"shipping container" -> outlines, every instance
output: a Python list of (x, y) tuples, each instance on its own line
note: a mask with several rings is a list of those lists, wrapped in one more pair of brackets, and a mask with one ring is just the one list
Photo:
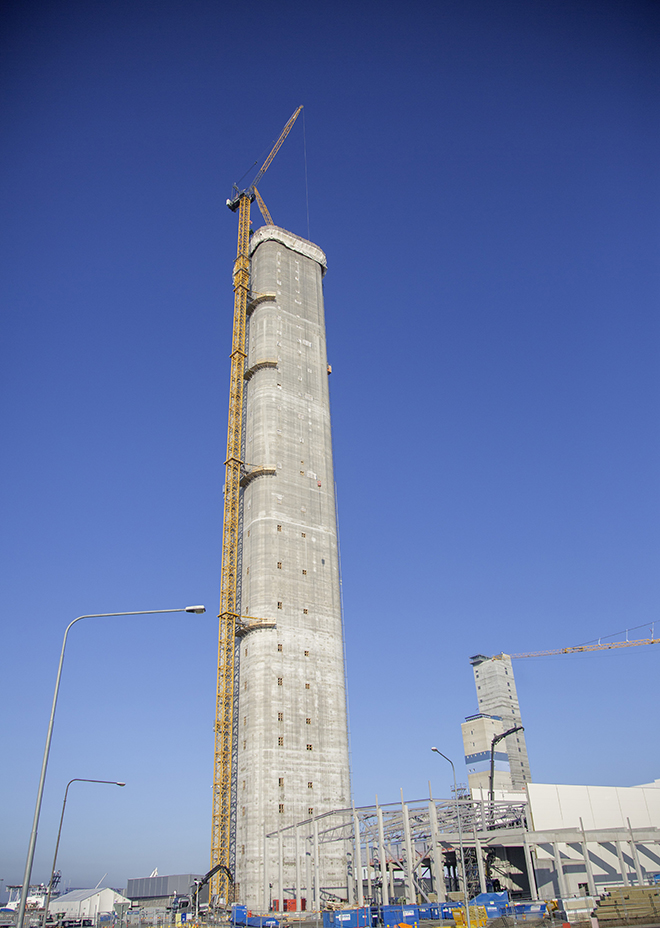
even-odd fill
[(417, 925), (420, 919), (419, 908), (417, 905), (390, 905), (381, 907), (381, 917), (386, 928), (391, 928), (402, 923), (413, 925)]
[(372, 921), (370, 907), (365, 906), (354, 909), (347, 909), (337, 910), (333, 913), (334, 917), (333, 928), (371, 928)]

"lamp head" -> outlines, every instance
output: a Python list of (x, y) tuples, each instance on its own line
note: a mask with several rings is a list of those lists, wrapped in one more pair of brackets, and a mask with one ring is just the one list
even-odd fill
[(120, 787), (123, 787), (127, 784), (124, 782), (117, 782), (114, 784)]
[(431, 750), (437, 753), (438, 753), (438, 751), (437, 747), (431, 747)]
[(185, 612), (190, 613), (198, 614), (202, 614), (206, 612), (206, 607), (203, 605), (198, 605), (194, 606), (189, 606), (185, 607)]

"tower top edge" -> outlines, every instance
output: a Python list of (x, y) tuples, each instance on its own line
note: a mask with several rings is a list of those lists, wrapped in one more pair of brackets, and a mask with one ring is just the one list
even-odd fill
[(252, 236), (250, 242), (250, 257), (254, 254), (259, 245), (266, 241), (276, 241), (289, 249), (315, 261), (320, 265), (324, 275), (327, 269), (327, 259), (325, 254), (317, 245), (282, 228), (272, 225), (266, 225), (259, 228)]

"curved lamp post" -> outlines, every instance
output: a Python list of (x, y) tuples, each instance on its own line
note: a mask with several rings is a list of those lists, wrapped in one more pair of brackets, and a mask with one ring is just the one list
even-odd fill
[(495, 755), (495, 745), (510, 735), (520, 731), (524, 731), (524, 727), (520, 725), (512, 728), (504, 732), (494, 736), (491, 742), (490, 753), (489, 791), (491, 821), (494, 821), (494, 775), (495, 769), (494, 765)]
[(182, 612), (201, 614), (206, 612), (205, 606), (199, 605), (174, 609), (137, 611), (82, 615), (74, 619), (67, 627), (64, 634), (53, 699), (43, 758), (35, 811), (29, 845), (22, 889), (16, 924), (16, 928), (23, 928), (26, 904), (34, 857), (39, 820), (52, 736), (53, 727), (62, 671), (66, 645), (69, 631), (74, 624), (82, 619), (102, 617), (114, 617)]
[(42, 928), (45, 928), (47, 918), (56, 866), (62, 827), (67, 800), (69, 787), (74, 782), (83, 782), (107, 784), (122, 787), (126, 785), (124, 782), (99, 780), (82, 778), (74, 778), (67, 783), (65, 791), (55, 849), (50, 879), (49, 881), (42, 924)]
[(458, 828), (461, 863), (462, 870), (464, 903), (466, 912), (467, 928), (471, 928), (466, 870), (461, 821), (459, 800), (457, 789), (455, 769), (453, 762), (436, 747), (432, 747), (431, 750), (439, 755), (449, 762), (452, 768)]

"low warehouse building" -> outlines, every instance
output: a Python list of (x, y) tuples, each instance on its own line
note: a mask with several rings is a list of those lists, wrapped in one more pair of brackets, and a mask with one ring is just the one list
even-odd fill
[[(195, 885), (204, 879), (203, 875), (187, 873), (183, 874), (157, 876), (134, 879), (129, 879), (127, 883), (126, 894), (130, 900), (133, 908), (138, 908), (144, 911), (163, 913), (172, 906), (175, 897), (190, 896), (194, 891)], [(199, 895), (199, 905), (208, 903), (208, 883), (202, 889)]]
[(49, 913), (56, 917), (61, 917), (65, 919), (73, 918), (74, 919), (86, 917), (95, 918), (97, 915), (114, 912), (114, 904), (119, 903), (130, 903), (130, 900), (115, 890), (108, 888), (100, 889), (84, 889), (71, 891), (52, 900), (49, 905)]

